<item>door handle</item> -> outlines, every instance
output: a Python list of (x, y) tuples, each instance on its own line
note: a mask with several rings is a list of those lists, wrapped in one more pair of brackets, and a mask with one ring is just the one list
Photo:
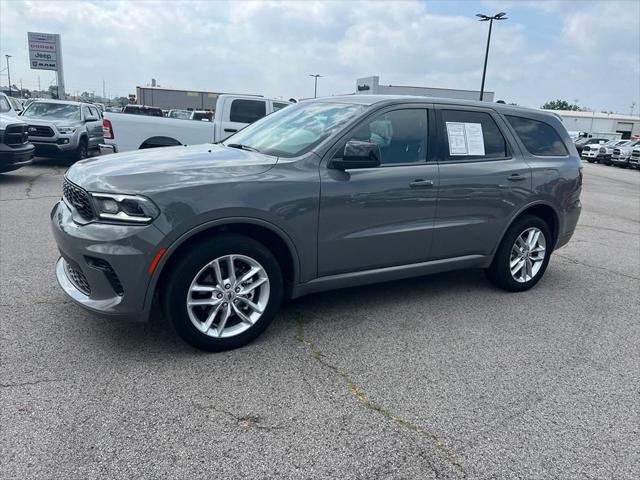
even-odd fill
[(239, 130), (235, 129), (225, 128), (224, 131), (230, 133), (234, 133), (238, 131)]
[(425, 188), (432, 187), (434, 184), (433, 180), (416, 179), (408, 184), (412, 188)]
[(521, 181), (526, 179), (527, 178), (525, 175), (517, 174), (513, 174), (507, 178), (510, 181)]

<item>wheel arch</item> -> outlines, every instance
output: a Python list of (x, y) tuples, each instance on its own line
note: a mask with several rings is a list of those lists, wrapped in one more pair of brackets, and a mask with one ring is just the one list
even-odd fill
[(194, 228), (181, 236), (168, 247), (157, 266), (147, 293), (147, 299), (145, 303), (150, 307), (154, 294), (162, 289), (162, 285), (171, 269), (171, 266), (189, 246), (195, 244), (202, 239), (221, 233), (233, 233), (247, 236), (261, 243), (272, 252), (281, 267), (284, 281), (285, 296), (290, 296), (294, 285), (299, 277), (299, 259), (296, 247), (287, 234), (274, 225), (263, 220), (251, 218), (230, 218), (223, 221), (209, 222)]
[(139, 149), (155, 148), (159, 147), (178, 146), (183, 144), (174, 138), (166, 136), (154, 136), (148, 138), (142, 142), (138, 148)]
[(504, 229), (500, 236), (500, 240), (494, 249), (494, 255), (503, 239), (506, 233), (514, 222), (525, 215), (532, 215), (542, 219), (548, 225), (553, 237), (551, 242), (555, 249), (560, 230), (560, 218), (556, 209), (549, 203), (543, 201), (539, 201), (523, 207), (512, 217)]

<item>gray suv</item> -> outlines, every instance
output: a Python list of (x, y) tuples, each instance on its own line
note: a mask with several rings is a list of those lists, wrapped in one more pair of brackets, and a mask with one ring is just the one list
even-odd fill
[(484, 268), (490, 280), (507, 291), (526, 291), (542, 278), (553, 250), (567, 244), (579, 218), (582, 175), (579, 156), (560, 120), (554, 115), (505, 105), (424, 98), (357, 95), (305, 101), (265, 117), (216, 145), (182, 146), (131, 152), (82, 161), (69, 168), (64, 180), (63, 197), (51, 213), (53, 233), (61, 254), (56, 267), (58, 281), (69, 297), (94, 313), (148, 319), (155, 296), (184, 340), (201, 349), (213, 351), (239, 347), (259, 336), (273, 319), (283, 298), (293, 298), (314, 292), (466, 268)]
[(87, 158), (89, 150), (97, 150), (100, 143), (103, 143), (102, 115), (96, 105), (80, 102), (53, 100), (37, 100), (28, 105), (22, 114), (23, 118), (29, 125), (28, 133), (30, 142), (34, 144), (37, 155), (48, 156), (63, 154), (68, 154), (77, 160)]

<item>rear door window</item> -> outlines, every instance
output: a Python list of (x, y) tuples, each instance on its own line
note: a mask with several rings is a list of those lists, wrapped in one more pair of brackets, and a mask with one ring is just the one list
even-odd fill
[(236, 99), (232, 101), (230, 111), (230, 122), (247, 123), (252, 123), (266, 115), (266, 102), (261, 100), (254, 100)]
[(514, 129), (527, 150), (533, 155), (540, 156), (567, 156), (568, 152), (560, 136), (552, 126), (544, 122), (523, 117), (506, 115), (506, 118)]
[(445, 158), (452, 160), (483, 160), (502, 159), (510, 156), (506, 140), (491, 115), (485, 112), (460, 110), (442, 110), (442, 117), (444, 130), (443, 135), (445, 146)]

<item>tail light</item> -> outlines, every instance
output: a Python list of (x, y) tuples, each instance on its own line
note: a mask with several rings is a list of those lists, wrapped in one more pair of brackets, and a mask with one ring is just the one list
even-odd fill
[(114, 134), (111, 122), (107, 119), (103, 119), (103, 130), (104, 138), (107, 139), (114, 139)]

